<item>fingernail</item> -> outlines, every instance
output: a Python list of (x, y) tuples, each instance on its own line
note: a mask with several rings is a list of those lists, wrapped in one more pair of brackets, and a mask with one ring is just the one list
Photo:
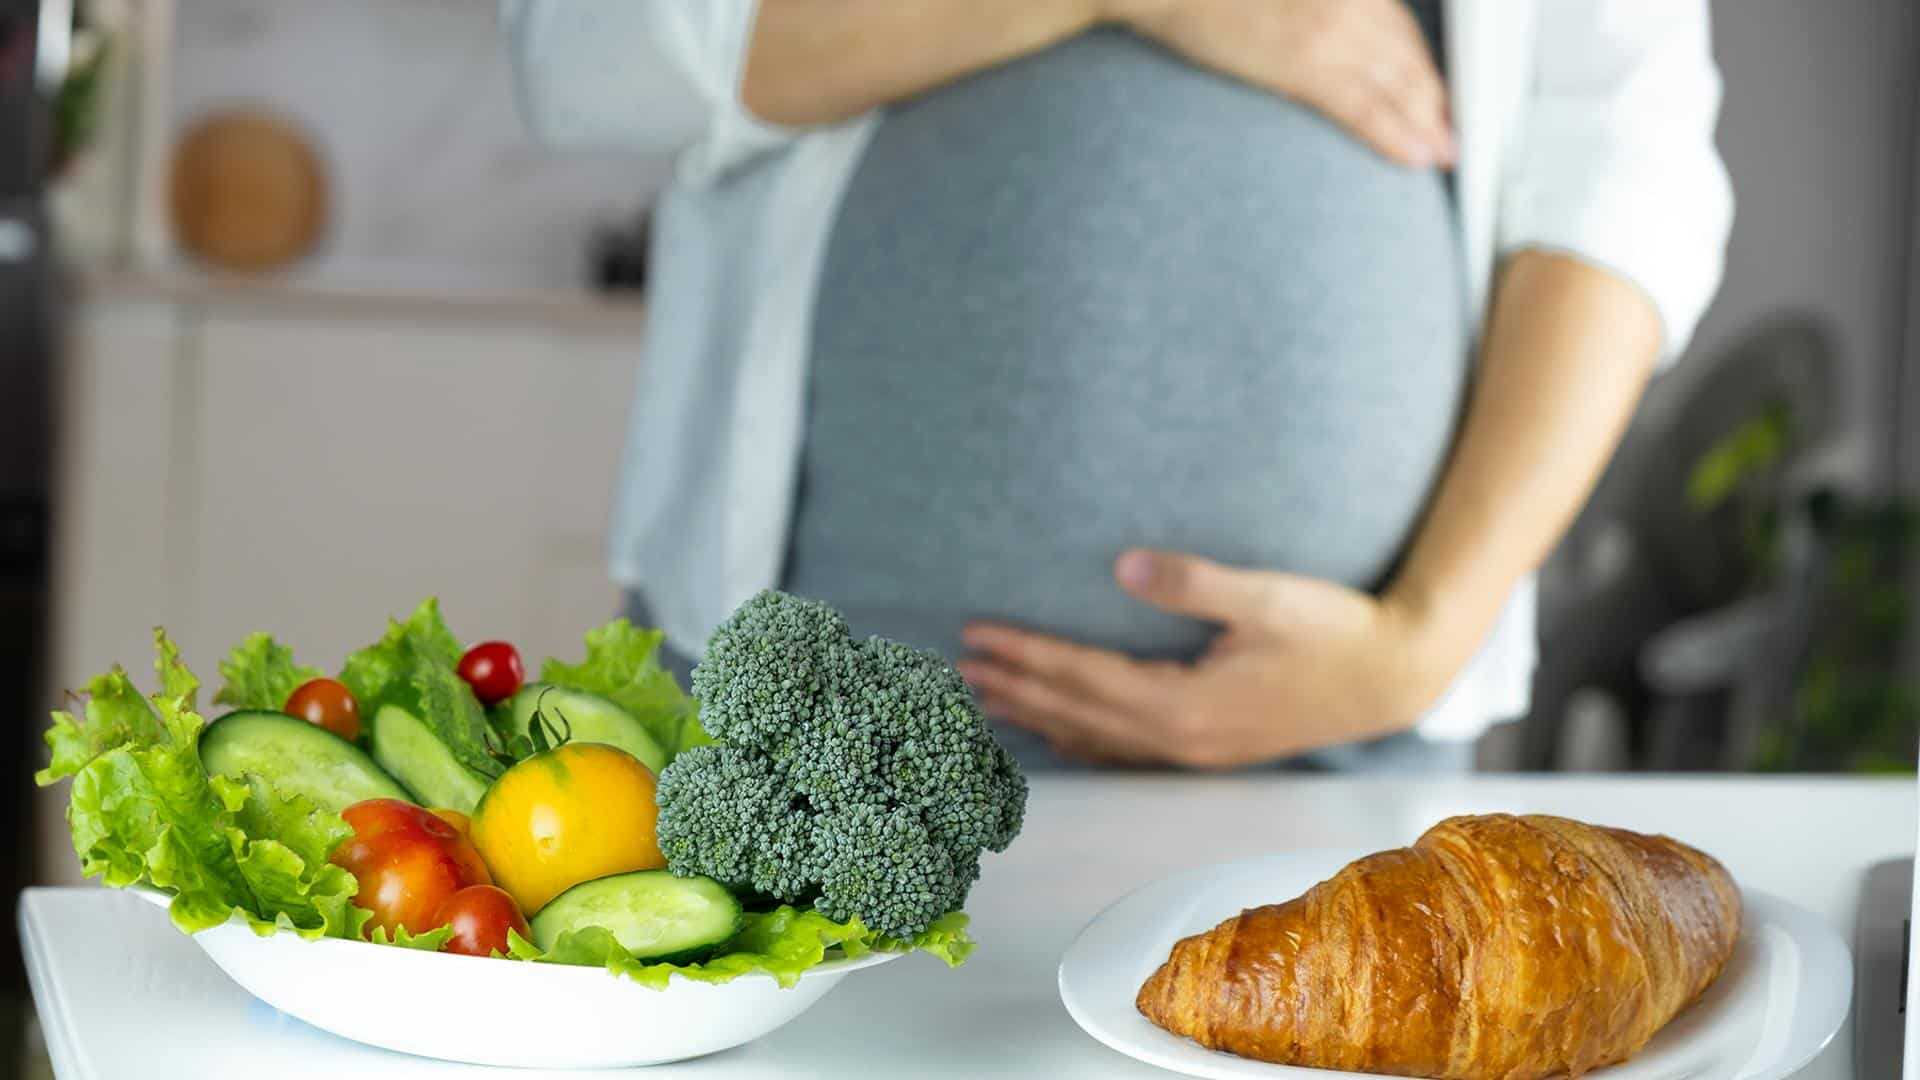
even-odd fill
[(1143, 589), (1150, 585), (1154, 574), (1153, 559), (1148, 552), (1140, 550), (1131, 550), (1123, 553), (1115, 562), (1115, 578), (1125, 587), (1133, 589)]
[(981, 628), (973, 625), (965, 625), (961, 632), (961, 642), (970, 649), (981, 649), (985, 647), (988, 636)]

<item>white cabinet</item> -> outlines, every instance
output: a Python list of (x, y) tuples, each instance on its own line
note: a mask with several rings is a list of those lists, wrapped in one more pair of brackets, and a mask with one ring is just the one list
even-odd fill
[[(267, 629), (294, 646), (301, 660), (329, 669), (425, 596), (438, 595), (456, 632), (469, 639), (511, 639), (534, 664), (547, 655), (578, 656), (581, 632), (613, 615), (620, 600), (604, 571), (604, 532), (640, 338), (638, 313), (582, 304), (580, 310), (501, 312), (466, 304), (266, 302), (248, 296), (106, 296), (84, 302), (63, 376), (62, 437), (56, 504), (55, 626), (48, 701), (117, 661), (140, 675), (151, 669), (151, 627), (166, 625), (212, 694), (221, 653), (252, 630)], [(64, 837), (43, 842), (47, 868), (71, 873)], [(48, 827), (59, 837), (56, 800)]]
[[(630, 377), (632, 349), (578, 348), (572, 339), (521, 326), (478, 328), (416, 323), (318, 324), (274, 314), (208, 319), (200, 352), (198, 439), (183, 570), (195, 583), (184, 614), (198, 651), (236, 641), (253, 629), (270, 628), (327, 667), (379, 633), (382, 615), (405, 612), (420, 598), (436, 594), (463, 637), (513, 639), (530, 658), (578, 648), (578, 633), (612, 613), (617, 601), (601, 570), (601, 544)], [(590, 591), (572, 579), (584, 572), (594, 581)]]
[(162, 302), (131, 302), (86, 309), (76, 325), (59, 373), (52, 560), (52, 647), (48, 652), (54, 690), (77, 689), (87, 677), (118, 661), (133, 669), (150, 664), (152, 626), (177, 607), (180, 583), (170, 571), (175, 481), (172, 448), (175, 438), (176, 359), (184, 336), (179, 307)]

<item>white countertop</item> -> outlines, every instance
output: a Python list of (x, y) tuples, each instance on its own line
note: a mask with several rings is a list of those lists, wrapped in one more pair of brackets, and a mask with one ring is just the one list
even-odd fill
[[(1054, 991), (1057, 959), (1080, 928), (1115, 897), (1176, 870), (1274, 850), (1306, 847), (1375, 849), (1403, 845), (1439, 818), (1465, 812), (1548, 812), (1677, 837), (1717, 855), (1742, 883), (1792, 900), (1827, 919), (1850, 941), (1862, 874), (1869, 863), (1913, 852), (1917, 792), (1912, 780), (1823, 779), (1497, 778), (1427, 781), (1269, 776), (1222, 778), (1091, 776), (1040, 777), (1034, 784), (1026, 831), (1010, 852), (991, 859), (969, 905), (981, 947), (967, 965), (952, 972), (926, 957), (912, 957), (850, 978), (801, 1019), (754, 1044), (703, 1059), (649, 1070), (648, 1077), (1042, 1076), (1055, 1080), (1083, 1077), (1163, 1077), (1167, 1074), (1110, 1052), (1074, 1027)], [(26, 893), (20, 908), (35, 995), (57, 1072), (63, 1080), (393, 1077), (536, 1077), (556, 1074), (472, 1068), (397, 1055), (338, 1040), (260, 1005), (227, 979), (158, 909), (131, 897), (96, 889), (36, 889)], [(1851, 1078), (1851, 1032), (1846, 1028), (1802, 1075), (1813, 1080)], [(511, 1005), (500, 1012), (475, 1023), (510, 1021)]]

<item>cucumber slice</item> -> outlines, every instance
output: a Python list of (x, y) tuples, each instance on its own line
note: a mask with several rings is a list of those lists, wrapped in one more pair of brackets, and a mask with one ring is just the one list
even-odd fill
[(551, 950), (564, 932), (592, 927), (605, 927), (636, 959), (665, 962), (687, 962), (708, 954), (739, 932), (743, 912), (737, 899), (719, 883), (706, 877), (677, 877), (664, 870), (648, 870), (608, 876), (578, 884), (551, 900), (530, 920), (534, 943), (544, 950)]
[(451, 809), (470, 814), (488, 786), (490, 781), (460, 763), (424, 721), (397, 705), (383, 705), (373, 717), (369, 731), (370, 746), (374, 760), (409, 790), (421, 805)]
[(302, 794), (322, 809), (336, 812), (361, 800), (384, 797), (412, 801), (406, 790), (355, 745), (308, 721), (277, 712), (246, 710), (224, 714), (201, 732), (198, 747), (203, 766), (209, 774), (236, 777), (249, 772), (261, 776), (283, 794)]
[[(609, 744), (630, 753), (657, 775), (667, 762), (666, 752), (640, 722), (619, 706), (599, 695), (540, 682), (524, 685), (510, 701), (504, 717), (508, 734), (527, 734), (529, 721), (536, 705), (546, 710), (556, 725), (570, 731), (572, 741)], [(565, 725), (559, 723), (558, 716), (565, 717)]]

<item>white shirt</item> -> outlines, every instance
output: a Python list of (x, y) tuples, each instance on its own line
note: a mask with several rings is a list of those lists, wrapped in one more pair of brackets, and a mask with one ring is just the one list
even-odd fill
[[(617, 583), (640, 589), (675, 647), (696, 655), (713, 627), (760, 588), (777, 586), (790, 530), (799, 461), (813, 298), (837, 203), (879, 114), (806, 130), (778, 129), (750, 117), (738, 93), (757, 0), (502, 0), (528, 122), (552, 144), (676, 154), (678, 168), (655, 213), (648, 324), (611, 531), (610, 569)], [(1712, 140), (1720, 93), (1705, 0), (1451, 0), (1445, 7), (1449, 90), (1460, 153), (1455, 186), (1459, 241), (1477, 326), (1499, 256), (1529, 246), (1586, 259), (1644, 290), (1661, 316), (1666, 360), (1679, 354), (1718, 284), (1732, 212), (1732, 190)], [(1488, 640), (1417, 729), (1432, 739), (1465, 739), (1526, 710), (1536, 652), (1532, 579), (1518, 586)]]

